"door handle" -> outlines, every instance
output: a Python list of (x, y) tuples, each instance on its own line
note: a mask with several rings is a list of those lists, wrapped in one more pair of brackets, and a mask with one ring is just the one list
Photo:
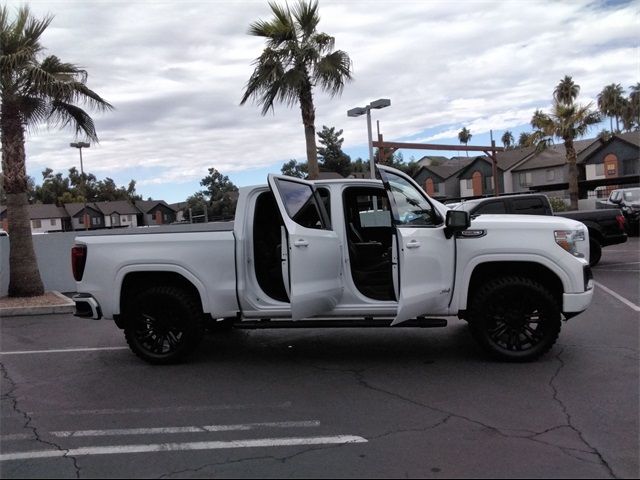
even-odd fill
[(413, 240), (409, 242), (406, 247), (409, 248), (416, 248), (420, 247), (420, 242), (417, 241), (417, 240)]
[(294, 246), (299, 247), (305, 247), (309, 245), (308, 241), (307, 241), (303, 239), (299, 239), (293, 242)]

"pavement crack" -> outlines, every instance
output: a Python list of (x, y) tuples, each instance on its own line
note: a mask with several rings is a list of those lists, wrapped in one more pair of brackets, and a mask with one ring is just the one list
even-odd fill
[[(590, 450), (588, 451), (573, 449), (569, 449), (565, 447), (557, 447), (564, 451), (567, 450), (578, 451), (595, 455), (599, 459), (599, 464), (603, 466), (612, 478), (618, 478), (609, 464), (605, 459), (601, 452), (587, 441), (582, 431), (574, 424), (572, 416), (567, 407), (560, 397), (558, 389), (554, 383), (565, 366), (565, 362), (561, 357), (564, 351), (564, 347), (555, 357), (559, 364), (558, 367), (552, 376), (548, 384), (553, 392), (553, 399), (560, 407), (566, 419), (566, 426), (576, 433), (581, 442)], [(546, 432), (542, 432), (530, 438), (531, 440), (540, 441), (534, 437)], [(583, 459), (581, 461), (587, 461)]]
[(275, 457), (271, 456), (262, 456), (258, 457), (251, 457), (243, 458), (235, 460), (228, 460), (223, 462), (209, 463), (202, 465), (198, 467), (174, 471), (167, 473), (156, 478), (160, 479), (165, 478), (169, 478), (173, 476), (179, 476), (179, 478), (184, 478), (184, 474), (188, 472), (193, 473), (199, 472), (205, 469), (209, 468), (213, 468), (217, 466), (223, 466), (246, 462), (250, 461), (261, 460), (279, 460)]
[(18, 404), (18, 399), (15, 393), (17, 386), (16, 382), (11, 377), (7, 369), (4, 364), (0, 361), (0, 369), (3, 379), (9, 384), (9, 389), (5, 392), (3, 392), (1, 398), (6, 399), (10, 401), (12, 410), (20, 417), (24, 419), (23, 429), (31, 430), (32, 433), (36, 442), (45, 446), (52, 447), (58, 451), (65, 452), (62, 457), (71, 460), (74, 468), (76, 478), (80, 479), (80, 468), (77, 462), (77, 458), (69, 455), (69, 449), (66, 449), (52, 442), (42, 439), (37, 428), (33, 423), (33, 418), (29, 413), (21, 409)]

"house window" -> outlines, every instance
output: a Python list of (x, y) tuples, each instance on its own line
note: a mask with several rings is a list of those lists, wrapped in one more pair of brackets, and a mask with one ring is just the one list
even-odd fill
[(484, 181), (485, 185), (485, 191), (493, 190), (493, 177), (491, 176), (487, 176), (489, 177), (485, 177)]
[(100, 224), (99, 218), (97, 217), (92, 217), (92, 223), (95, 227), (96, 226)]
[(468, 178), (470, 179), (466, 179), (466, 189), (469, 190), (473, 189), (473, 184), (472, 179)]
[(80, 224), (84, 224), (84, 215), (80, 217), (79, 218), (79, 222)]
[(530, 172), (523, 172), (519, 173), (519, 185), (523, 187), (530, 186), (532, 185), (532, 173)]
[(555, 170), (551, 169), (550, 169), (546, 171), (546, 173), (547, 181), (551, 181), (555, 180)]
[(53, 218), (54, 219), (50, 219), (50, 223), (52, 226), (56, 226), (57, 224), (57, 219)]
[(32, 220), (32, 227), (37, 229), (40, 228), (41, 228), (41, 220), (39, 219), (34, 219), (36, 220)]
[(604, 164), (602, 163), (599, 163), (595, 164), (595, 175), (598, 176), (603, 176), (604, 174)]

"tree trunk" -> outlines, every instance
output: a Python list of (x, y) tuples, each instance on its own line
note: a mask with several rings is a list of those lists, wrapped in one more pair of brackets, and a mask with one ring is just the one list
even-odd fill
[(308, 178), (312, 180), (319, 178), (319, 168), (317, 158), (317, 152), (315, 136), (315, 111), (310, 83), (306, 82), (300, 94), (300, 105), (305, 134), (306, 147), (308, 170)]
[(576, 162), (577, 157), (572, 138), (564, 138), (564, 144), (566, 152), (566, 158), (568, 166), (568, 179), (571, 210), (577, 210), (578, 208), (579, 191), (578, 184), (578, 170)]
[(9, 291), (9, 296), (16, 297), (24, 297), (40, 295), (45, 292), (38, 268), (32, 240), (27, 200), (27, 178), (25, 164), (24, 129), (17, 108), (13, 107), (9, 102), (3, 101), (0, 116), (0, 122), (2, 153), (2, 163), (4, 178), (4, 186), (7, 197), (7, 208), (8, 230), (10, 243), (9, 266), (10, 270)]

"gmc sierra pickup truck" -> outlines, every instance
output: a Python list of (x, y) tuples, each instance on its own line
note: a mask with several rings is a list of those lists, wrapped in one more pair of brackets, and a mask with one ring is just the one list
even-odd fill
[(457, 204), (455, 208), (467, 211), (473, 216), (484, 214), (519, 214), (557, 216), (569, 218), (583, 223), (588, 228), (589, 238), (589, 265), (594, 266), (600, 261), (603, 247), (619, 244), (627, 241), (627, 235), (625, 231), (625, 218), (620, 210), (616, 208), (560, 212), (554, 212), (548, 197), (543, 194), (528, 194), (506, 195), (496, 197), (490, 197), (474, 199)]
[(471, 221), (469, 212), (453, 210), (430, 198), (408, 175), (383, 165), (379, 169), (380, 180), (356, 179), (313, 181), (269, 175), (268, 185), (241, 188), (234, 222), (194, 225), (188, 232), (181, 226), (158, 228), (146, 233), (131, 232), (115, 235), (78, 237), (72, 251), (72, 267), (77, 282), (76, 315), (85, 317), (114, 319), (134, 353), (151, 364), (177, 362), (193, 351), (207, 328), (224, 327), (253, 328), (446, 326), (446, 316), (457, 316), (467, 321), (475, 340), (490, 354), (505, 361), (530, 361), (549, 351), (559, 335), (562, 318), (569, 319), (589, 307), (594, 289), (588, 260), (588, 233), (585, 225), (569, 219), (528, 216), (483, 215)]

